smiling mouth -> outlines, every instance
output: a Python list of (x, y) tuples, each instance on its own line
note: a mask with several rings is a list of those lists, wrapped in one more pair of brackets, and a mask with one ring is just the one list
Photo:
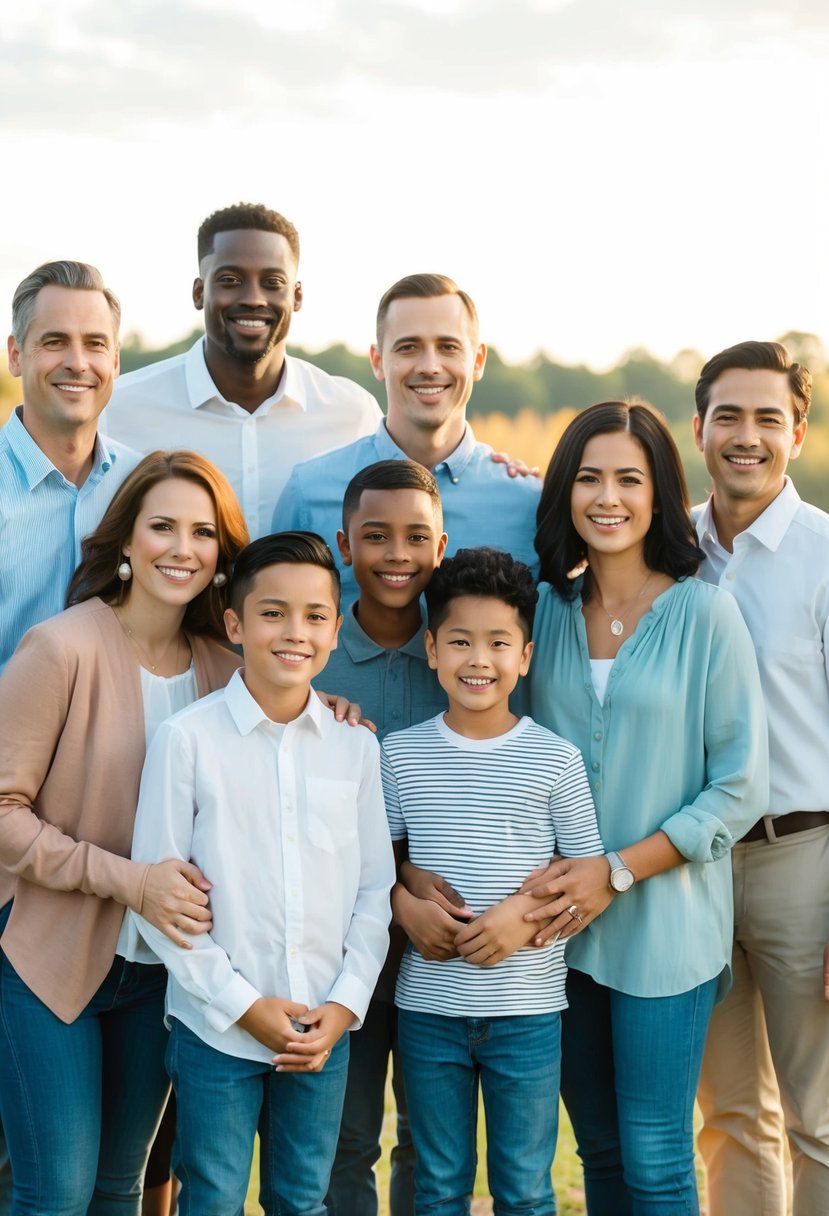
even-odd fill
[(447, 384), (419, 384), (409, 386), (416, 394), (422, 397), (437, 397), (451, 386)]
[(724, 457), (727, 462), (738, 467), (756, 467), (764, 462), (764, 458), (757, 456), (751, 457), (729, 454)]
[(95, 387), (94, 384), (78, 382), (59, 382), (54, 384), (55, 387), (64, 392), (77, 393), (83, 392)]
[(273, 653), (276, 658), (283, 662), (295, 665), (299, 665), (311, 656), (295, 652), (290, 652), (278, 651)]
[(195, 575), (196, 571), (191, 569), (162, 566), (156, 566), (157, 570), (166, 577), (181, 582), (187, 581)]
[(475, 688), (487, 687), (494, 683), (495, 683), (495, 677), (487, 678), (460, 677), (460, 682), (468, 687)]
[(376, 576), (386, 583), (399, 586), (407, 584), (415, 577), (415, 573), (404, 573), (376, 572)]
[(588, 517), (591, 523), (598, 527), (617, 528), (626, 523), (628, 517), (618, 516), (606, 516), (592, 515)]

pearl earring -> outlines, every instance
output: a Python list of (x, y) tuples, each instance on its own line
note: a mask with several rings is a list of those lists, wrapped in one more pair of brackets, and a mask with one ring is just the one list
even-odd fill
[(219, 588), (223, 586), (227, 583), (227, 575), (219, 570), (214, 576), (212, 581), (215, 588)]
[(132, 570), (129, 561), (125, 559), (117, 568), (117, 577), (123, 582), (128, 582), (132, 577)]

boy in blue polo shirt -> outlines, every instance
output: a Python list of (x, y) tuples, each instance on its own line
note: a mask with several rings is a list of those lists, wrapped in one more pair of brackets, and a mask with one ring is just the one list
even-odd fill
[[(379, 737), (429, 718), (446, 707), (446, 697), (427, 661), (420, 596), (441, 559), (446, 544), (439, 491), (434, 477), (426, 468), (411, 460), (384, 460), (367, 466), (351, 480), (344, 495), (342, 528), (337, 537), (343, 563), (351, 567), (360, 592), (357, 602), (345, 613), (336, 651), (331, 652), (322, 683), (346, 694), (377, 727)], [(391, 1151), (391, 1216), (411, 1216), (413, 1209), (413, 1158), (400, 1068), (396, 1058), (396, 1018), (394, 987), (405, 938), (400, 928), (392, 929), (390, 952), (361, 1029), (351, 1033), (348, 1085), (337, 1153), (326, 1202), (332, 1216), (350, 1216), (378, 1211), (373, 1165), (379, 1157), (389, 1054), (394, 1058), (393, 1085), (398, 1111), (397, 1146)]]
[(427, 653), (450, 703), (447, 712), (384, 740), (382, 766), (387, 812), (398, 861), (407, 855), (417, 867), (438, 872), (464, 895), (476, 918), (455, 937), (451, 927), (443, 956), (425, 956), (410, 945), (404, 954), (396, 990), (399, 1038), (415, 1151), (416, 1213), (467, 1213), (476, 1171), (477, 1089), (480, 1080), (487, 1120), (489, 1185), (497, 1210), (549, 1216), (556, 1211), (550, 1176), (557, 1136), (560, 1059), (560, 1010), (566, 1006), (564, 942), (541, 951), (532, 947), (532, 926), (522, 920), (532, 897), (515, 894), (528, 874), (553, 857), (603, 854), (593, 803), (580, 752), (570, 743), (509, 709), (509, 697), (530, 665), (532, 623), (538, 594), (529, 568), (501, 551), (483, 548), (462, 550), (440, 566), (427, 589)]

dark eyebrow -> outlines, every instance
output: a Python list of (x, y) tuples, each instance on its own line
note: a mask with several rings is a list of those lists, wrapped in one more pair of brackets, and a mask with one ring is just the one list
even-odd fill
[[(160, 513), (156, 513), (155, 515), (148, 517), (150, 521), (155, 520), (171, 523), (175, 523), (176, 521), (175, 517), (166, 516)], [(218, 526), (213, 521), (196, 521), (193, 526), (198, 527), (214, 527)]]
[[(65, 331), (51, 330), (53, 331), (46, 331), (40, 335), (39, 340), (43, 341), (57, 338), (60, 339), (66, 339), (71, 336)], [(90, 331), (82, 334), (83, 339), (96, 338), (111, 341), (111, 335), (105, 332)]]
[(781, 407), (774, 405), (742, 406), (734, 404), (725, 403), (721, 403), (712, 408), (712, 414), (716, 414), (722, 411), (741, 413), (752, 412), (762, 414), (773, 414), (777, 416), (785, 417), (787, 412)]
[[(359, 528), (380, 528), (388, 530), (392, 527), (391, 523), (387, 521), (371, 520), (366, 520), (359, 524)], [(416, 528), (426, 530), (431, 530), (431, 524), (426, 522), (411, 522), (403, 525), (407, 530)]]
[[(644, 471), (635, 466), (618, 468), (613, 471), (617, 474), (622, 474), (637, 473), (643, 476), (645, 475)], [(592, 466), (581, 466), (576, 472), (587, 472), (597, 474), (601, 474), (603, 470)]]
[[(493, 629), (486, 631), (487, 636), (494, 637), (499, 636), (510, 637), (510, 631), (506, 629)], [(453, 626), (448, 629), (448, 633), (454, 633), (462, 635), (471, 635), (474, 631), (458, 626)]]
[[(248, 268), (234, 264), (224, 264), (213, 268), (212, 274), (216, 274), (227, 271), (233, 271), (241, 274), (248, 273)], [(275, 267), (257, 267), (249, 272), (257, 275), (276, 273), (286, 273), (283, 267), (273, 266)]]
[[(274, 597), (263, 597), (256, 601), (260, 605), (270, 604), (281, 607), (288, 607), (290, 602)], [(319, 602), (312, 602), (305, 605), (306, 608), (313, 609), (331, 609), (335, 606), (331, 603)]]

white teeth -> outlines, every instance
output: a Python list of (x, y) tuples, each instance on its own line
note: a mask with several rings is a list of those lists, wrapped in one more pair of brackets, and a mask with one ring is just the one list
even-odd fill
[(413, 386), (415, 391), (418, 395), (435, 396), (439, 395), (448, 386), (442, 385), (437, 386)]
[(194, 571), (187, 569), (168, 567), (156, 567), (160, 572), (166, 576), (183, 581), (185, 581), (193, 575)]
[(753, 458), (733, 456), (734, 455), (725, 458), (731, 463), (743, 466), (754, 466), (760, 464), (761, 462), (760, 458)]
[(592, 520), (590, 521), (600, 526), (612, 526), (619, 525), (625, 522), (625, 517), (597, 516), (588, 517)]
[(462, 677), (461, 682), (474, 687), (491, 685), (495, 681), (491, 678), (480, 678)]
[(287, 662), (299, 664), (305, 660), (307, 656), (303, 654), (299, 654), (294, 652), (275, 652), (276, 656), (282, 660)]
[(235, 323), (240, 326), (255, 329), (265, 328), (267, 326), (267, 322), (263, 320), (236, 319)]
[(405, 583), (411, 580), (413, 576), (412, 574), (402, 574), (380, 573), (379, 577), (388, 582), (399, 583)]
[(64, 384), (63, 383), (55, 386), (64, 391), (77, 393), (85, 391), (92, 386), (84, 384), (72, 384), (68, 383)]

